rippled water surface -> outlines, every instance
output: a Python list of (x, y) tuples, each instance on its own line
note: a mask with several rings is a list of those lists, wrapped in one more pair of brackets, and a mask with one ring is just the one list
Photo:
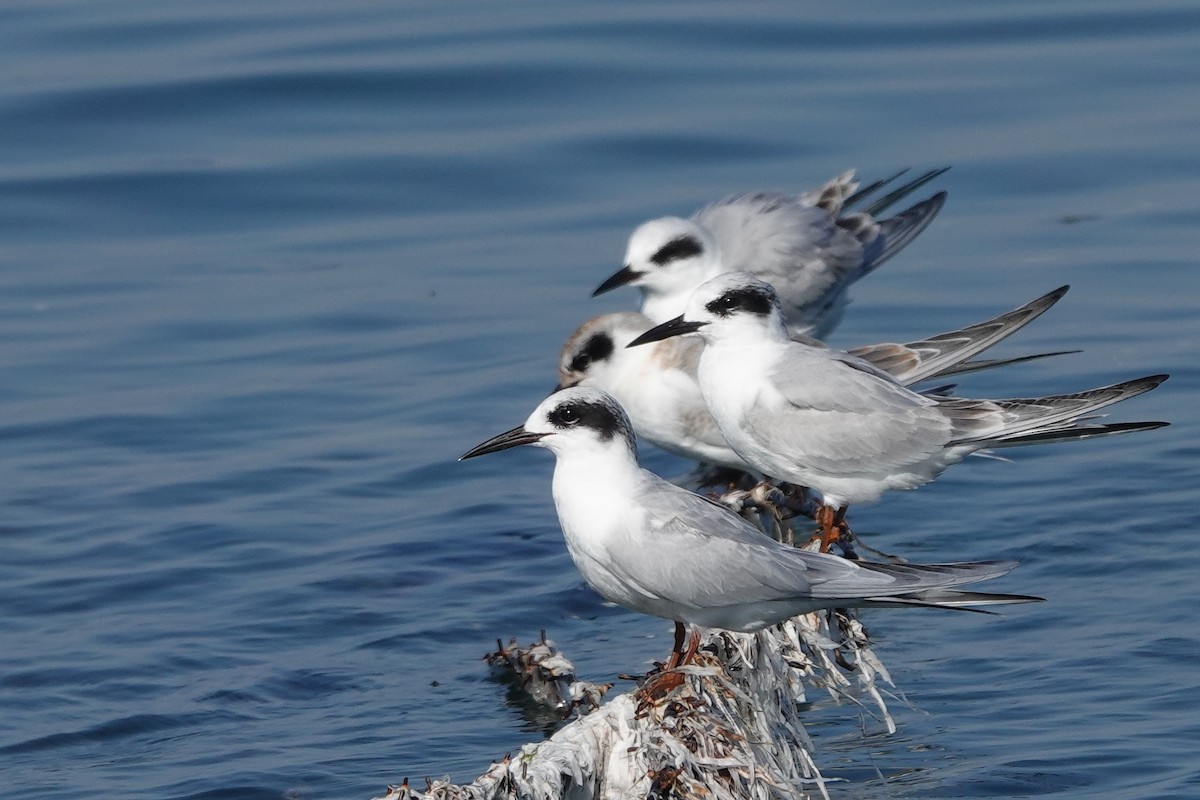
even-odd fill
[[(368, 798), (404, 775), (470, 777), (545, 729), (510, 702), (479, 658), (497, 637), (530, 639), (544, 626), (591, 679), (639, 669), (670, 647), (667, 624), (605, 606), (580, 581), (565, 552), (549, 498), (550, 457), (533, 450), (458, 465), (463, 450), (520, 422), (549, 388), (561, 339), (587, 316), (633, 305), (632, 293), (588, 296), (619, 264), (628, 230), (648, 216), (687, 212), (732, 190), (807, 188), (850, 166), (870, 177), (947, 164), (948, 207), (917, 243), (858, 288), (836, 344), (912, 339), (991, 316), (1066, 282), (1073, 291), (1006, 351), (1083, 347), (1082, 354), (970, 378), (963, 390), (985, 396), (1064, 391), (1164, 370), (1174, 375), (1161, 389), (1115, 410), (1119, 419), (1171, 419), (1172, 428), (1137, 436), (1012, 452), (1013, 463), (973, 460), (924, 489), (856, 510), (856, 530), (917, 561), (1015, 556), (1024, 565), (995, 588), (1049, 598), (998, 617), (877, 611), (866, 620), (909, 705), (893, 702), (901, 730), (890, 738), (851, 708), (816, 708), (811, 728), (838, 798), (1200, 797), (1198, 438), (1200, 132), (1200, 9), (1193, 2), (758, 4), (390, 2), (37, 2), (0, 7), (0, 499), (0, 795), (9, 797)], [(689, 466), (646, 448), (648, 466), (672, 476)]]

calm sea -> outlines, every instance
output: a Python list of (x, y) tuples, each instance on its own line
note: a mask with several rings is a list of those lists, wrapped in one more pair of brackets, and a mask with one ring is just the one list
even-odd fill
[[(545, 627), (589, 679), (640, 669), (669, 648), (669, 625), (604, 605), (579, 580), (564, 550), (549, 497), (550, 456), (532, 450), (458, 465), (463, 450), (522, 421), (553, 383), (556, 352), (566, 334), (589, 315), (633, 306), (632, 292), (588, 296), (620, 263), (628, 231), (649, 216), (686, 213), (729, 192), (761, 188), (804, 190), (851, 166), (868, 177), (947, 164), (948, 207), (918, 242), (857, 288), (836, 344), (912, 339), (995, 315), (1066, 282), (1071, 294), (1003, 351), (1084, 348), (1083, 353), (964, 380), (964, 393), (1005, 396), (1067, 391), (1160, 371), (1174, 374), (1163, 388), (1113, 411), (1117, 419), (1168, 419), (1174, 426), (1144, 435), (1011, 452), (1012, 463), (973, 460), (927, 488), (856, 510), (856, 531), (914, 560), (1020, 558), (1022, 567), (994, 588), (1048, 597), (1000, 617), (876, 611), (866, 621), (903, 694), (895, 736), (847, 706), (813, 710), (817, 758), (842, 798), (1195, 798), (1200, 795), (1200, 423), (1200, 160), (1200, 7), (1190, 2), (617, 3), (509, 2), (10, 0), (0, 10), (0, 797), (24, 798), (368, 798), (404, 776), (470, 778), (549, 727), (509, 697), (479, 659), (498, 637), (529, 640)], [(644, 448), (651, 469), (679, 476), (689, 465)]]

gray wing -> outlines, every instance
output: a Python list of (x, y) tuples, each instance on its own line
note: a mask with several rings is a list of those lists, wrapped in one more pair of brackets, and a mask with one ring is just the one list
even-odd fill
[(723, 265), (727, 271), (747, 271), (773, 285), (785, 306), (802, 308), (820, 301), (832, 290), (841, 289), (856, 277), (863, 260), (863, 245), (854, 234), (838, 225), (836, 220), (821, 207), (807, 205), (799, 198), (777, 192), (759, 192), (730, 196), (708, 206), (693, 217), (711, 231), (721, 250)]
[(927, 227), (945, 203), (944, 191), (886, 220), (878, 221), (868, 213), (860, 212), (839, 218), (841, 199), (854, 182), (841, 175), (815, 195), (793, 196), (778, 192), (761, 192), (733, 195), (699, 210), (692, 218), (711, 232), (721, 251), (722, 265), (727, 271), (747, 271), (775, 287), (789, 326), (824, 334), (839, 321), (849, 286), (895, 254)]
[(872, 476), (926, 461), (951, 439), (951, 426), (934, 399), (912, 392), (868, 364), (848, 354), (793, 345), (770, 377), (771, 392), (762, 392), (744, 420), (746, 432), (767, 449), (784, 455), (807, 468), (834, 477)]
[(1057, 303), (1068, 292), (1069, 286), (1063, 286), (1016, 309), (988, 320), (960, 329), (939, 334), (917, 341), (904, 344), (878, 344), (852, 349), (850, 353), (866, 360), (888, 373), (901, 383), (908, 385), (929, 379), (1038, 358), (1062, 353), (1048, 353), (982, 362), (969, 362), (971, 358), (1012, 335)]
[(878, 268), (909, 244), (933, 221), (945, 203), (947, 193), (942, 191), (890, 218), (880, 221), (865, 213), (847, 216), (839, 220), (839, 225), (855, 233), (856, 237), (863, 242), (864, 253), (858, 278)]
[(654, 544), (653, 557), (629, 547), (614, 548), (610, 568), (626, 580), (674, 604), (703, 608), (799, 598), (840, 600), (884, 598), (942, 589), (995, 577), (1013, 569), (1015, 562), (982, 562), (940, 565), (899, 565), (849, 561), (836, 556), (800, 550), (777, 543), (727, 509), (669, 483), (655, 481), (637, 501), (645, 508), (653, 509), (647, 532)]
[(658, 601), (693, 609), (707, 609), (786, 598), (808, 597), (814, 574), (802, 559), (790, 564), (774, 554), (781, 546), (728, 509), (647, 473), (648, 479), (641, 493), (632, 499), (631, 507), (641, 510), (641, 524), (629, 530), (630, 541), (616, 540), (607, 546), (605, 568), (627, 586), (632, 587), (652, 605)]
[[(803, 307), (796, 310), (784, 309), (788, 324), (794, 328), (807, 328), (819, 336), (825, 336), (839, 323), (847, 301), (848, 288), (855, 282), (876, 269), (905, 247), (927, 227), (941, 210), (946, 198), (946, 192), (940, 192), (887, 220), (878, 221), (869, 213), (857, 213), (839, 217), (835, 222), (838, 229), (837, 246), (829, 248), (840, 253), (837, 261), (826, 260), (834, 278), (826, 282), (822, 293), (816, 294), (816, 285), (810, 288), (804, 298)], [(851, 265), (849, 256), (840, 257), (853, 252), (855, 263)]]

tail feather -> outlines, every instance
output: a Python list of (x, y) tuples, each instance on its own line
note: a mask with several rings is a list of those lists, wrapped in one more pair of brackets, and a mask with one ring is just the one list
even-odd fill
[(939, 378), (958, 375), (1000, 367), (1029, 362), (1046, 358), (1080, 353), (1082, 350), (1067, 350), (1065, 351), (1054, 351), (1006, 358), (969, 360), (946, 368), (929, 377)]
[[(956, 437), (946, 446), (972, 445), (999, 446), (1038, 441), (1057, 441), (1056, 437), (1077, 438), (1124, 432), (1128, 426), (1077, 426), (1100, 409), (1154, 389), (1169, 377), (1164, 374), (1158, 374), (1077, 393), (1034, 398), (987, 401), (952, 398), (938, 398), (939, 404), (955, 426), (956, 432), (969, 434)], [(1163, 426), (1158, 423), (1131, 423), (1137, 425)], [(1069, 434), (1074, 430), (1081, 430), (1080, 435)]]
[(863, 568), (886, 575), (894, 580), (896, 593), (905, 595), (988, 580), (1009, 573), (1017, 566), (1018, 562), (1010, 560), (983, 561), (937, 564), (883, 563), (861, 561), (856, 563)]
[(880, 607), (913, 606), (991, 614), (996, 613), (977, 607), (982, 606), (1044, 602), (1044, 598), (1026, 595), (976, 592), (959, 590), (931, 590), (894, 597), (878, 597), (868, 598), (872, 606)]
[(863, 200), (883, 187), (893, 182), (910, 171), (907, 167), (888, 177), (874, 181), (858, 190), (844, 199), (841, 208), (848, 210)]
[(818, 576), (814, 564), (807, 564), (809, 579), (816, 577), (812, 587), (813, 594), (828, 599), (844, 598), (849, 599), (897, 597), (907, 597), (924, 592), (947, 589), (987, 580), (1009, 573), (1018, 563), (1014, 561), (988, 561), (924, 565), (855, 561), (855, 569), (847, 570), (840, 567)]
[[(1015, 561), (998, 560), (927, 565), (903, 563), (853, 562), (858, 569), (840, 572), (814, 586), (812, 591), (824, 598), (845, 598), (856, 606), (869, 607), (907, 607), (914, 606), (974, 611), (982, 611), (974, 606), (1037, 602), (1043, 598), (1020, 595), (985, 593), (963, 590), (956, 587), (992, 579), (1008, 573), (1018, 565)], [(864, 570), (878, 575), (864, 576)]]
[[(877, 216), (899, 201), (935, 179), (951, 168), (948, 166), (928, 171), (877, 200), (862, 211), (871, 216)], [(846, 205), (850, 206), (862, 199), (857, 195), (870, 194), (864, 190), (848, 199)], [(891, 178), (885, 180), (880, 185), (888, 183), (907, 172), (907, 168)], [(872, 192), (880, 186), (874, 186), (871, 190)]]
[(1152, 430), (1168, 426), (1170, 423), (1162, 421), (1151, 421), (1094, 425), (1075, 425), (1060, 429), (1013, 436), (989, 442), (989, 448), (998, 448), (1023, 445), (1086, 439), (1139, 431)]
[[(856, 205), (909, 172), (909, 168), (904, 168), (892, 175), (860, 187), (853, 169), (838, 175), (817, 189), (801, 196), (805, 204), (822, 208), (835, 218), (853, 209)], [(949, 166), (926, 172), (875, 201), (862, 215), (872, 218), (947, 171)]]
[(865, 275), (878, 268), (906, 246), (930, 224), (944, 205), (947, 195), (946, 191), (942, 191), (894, 216), (878, 223), (878, 234), (868, 250), (861, 269), (861, 274)]

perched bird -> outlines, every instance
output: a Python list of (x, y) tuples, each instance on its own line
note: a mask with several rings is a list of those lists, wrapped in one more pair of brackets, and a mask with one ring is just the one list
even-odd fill
[(1102, 408), (1153, 389), (1168, 377), (1155, 375), (1078, 393), (1029, 399), (985, 400), (932, 396), (911, 391), (869, 361), (839, 350), (796, 342), (788, 335), (773, 287), (745, 273), (725, 273), (697, 288), (682, 315), (655, 327), (631, 343), (630, 347), (695, 332), (705, 341), (697, 371), (703, 396), (726, 441), (745, 462), (769, 477), (802, 485), (820, 492), (824, 506), (818, 518), (825, 547), (843, 533), (846, 505), (877, 500), (885, 490), (915, 488), (937, 477), (947, 467), (980, 450), (1093, 437), (1163, 427), (1165, 422), (1098, 424), (1092, 414)]
[[(921, 232), (941, 209), (947, 194), (942, 191), (887, 220), (876, 220), (874, 214), (946, 171), (942, 169), (929, 172), (901, 187), (862, 212), (843, 214), (848, 204), (860, 200), (864, 193), (850, 194), (856, 186), (852, 172), (840, 176), (814, 192), (798, 196), (766, 191), (728, 196), (697, 211), (690, 219), (663, 217), (641, 224), (629, 238), (624, 267), (595, 289), (597, 295), (623, 285), (637, 286), (644, 295), (640, 311), (657, 324), (681, 313), (691, 291), (710, 278), (727, 271), (748, 271), (777, 287), (786, 319), (793, 332), (824, 338), (840, 321), (850, 285), (887, 261)], [(868, 189), (876, 189), (887, 181), (879, 181)]]
[(739, 631), (755, 631), (796, 615), (832, 607), (923, 606), (952, 608), (1039, 600), (1031, 597), (967, 592), (954, 587), (995, 577), (1013, 569), (1015, 562), (982, 562), (925, 566), (858, 562), (781, 545), (727, 509), (696, 494), (676, 486), (639, 467), (633, 430), (623, 410), (611, 396), (595, 388), (575, 387), (552, 394), (540, 403), (524, 424), (488, 440), (462, 455), (464, 459), (529, 444), (549, 449), (557, 458), (551, 491), (569, 553), (586, 582), (605, 599), (638, 612), (676, 621), (676, 651), (671, 661), (676, 663), (683, 624)]
[[(626, 346), (654, 326), (651, 320), (637, 312), (618, 312), (598, 316), (580, 326), (567, 340), (560, 353), (557, 389), (578, 385), (595, 386), (613, 395), (627, 412), (640, 439), (647, 440), (669, 452), (709, 464), (750, 472), (756, 471), (734, 452), (723, 437), (703, 398), (696, 373), (703, 344), (697, 337), (674, 337), (631, 349)], [(1066, 285), (1012, 311), (974, 325), (905, 344), (877, 344), (850, 350), (907, 385), (940, 377), (1057, 354), (1048, 353), (1005, 359), (970, 361), (972, 357), (1008, 337), (1043, 313), (1066, 294)], [(815, 347), (825, 347), (819, 341), (793, 334), (795, 339)]]

